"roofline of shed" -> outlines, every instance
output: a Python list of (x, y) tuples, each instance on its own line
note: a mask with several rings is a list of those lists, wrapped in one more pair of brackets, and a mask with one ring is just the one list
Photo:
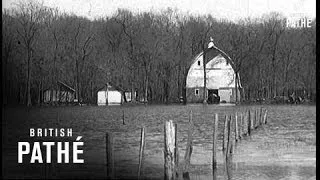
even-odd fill
[(71, 87), (59, 80), (58, 83), (62, 84), (63, 85), (71, 90), (75, 92), (75, 89), (71, 88)]

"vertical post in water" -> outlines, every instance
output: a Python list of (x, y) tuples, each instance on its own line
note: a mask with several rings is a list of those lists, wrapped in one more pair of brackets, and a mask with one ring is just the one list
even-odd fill
[(222, 150), (225, 154), (226, 150), (226, 147), (227, 139), (228, 131), (227, 133), (228, 129), (228, 119), (227, 115), (225, 115), (224, 130), (223, 135), (223, 139)]
[(264, 115), (264, 119), (262, 120), (264, 120), (264, 124), (267, 124), (267, 110), (266, 108)]
[(243, 114), (241, 111), (240, 116), (240, 122), (239, 135), (239, 139), (241, 139), (243, 135)]
[(257, 122), (256, 125), (257, 123), (256, 127), (259, 127), (259, 109), (256, 109), (257, 113), (256, 111), (257, 121)]
[[(254, 117), (253, 117), (252, 118), (250, 113), (250, 117), (251, 123), (250, 121), (251, 129), (252, 131), (254, 128)], [(255, 111), (253, 111), (253, 116), (255, 115)]]
[(234, 138), (231, 139), (232, 144), (231, 148), (232, 146), (231, 151), (233, 154), (235, 151), (237, 138), (236, 133), (237, 130), (235, 120), (234, 120), (232, 124), (231, 124), (233, 129), (234, 129), (233, 135), (234, 133)]
[(113, 137), (112, 133), (106, 133), (106, 156), (107, 160), (106, 158), (107, 166), (107, 177), (108, 179), (112, 179), (113, 177), (114, 164), (113, 157)]
[(248, 124), (247, 129), (247, 133), (249, 137), (251, 134), (251, 121), (252, 123), (251, 118), (252, 120), (250, 113), (251, 115), (250, 110), (248, 110), (248, 116), (247, 121), (248, 119), (247, 123), (248, 121), (247, 126)]
[(230, 114), (229, 119), (227, 125), (228, 129), (227, 132), (228, 130), (227, 137), (227, 144), (226, 153), (226, 157), (228, 160), (231, 150), (231, 138), (232, 138), (231, 134), (231, 130), (232, 118)]
[(237, 143), (239, 135), (238, 122), (238, 115), (236, 111), (235, 116), (235, 140)]
[(175, 162), (175, 166), (174, 171), (175, 169), (175, 174), (174, 179), (177, 179), (179, 174), (178, 175), (179, 163), (179, 151), (177, 143), (178, 143), (177, 138), (177, 128), (178, 130), (177, 125), (177, 123), (174, 124), (175, 128), (175, 152), (174, 156)]
[(187, 145), (185, 154), (184, 158), (186, 163), (186, 167), (189, 166), (190, 162), (190, 158), (192, 153), (192, 139), (193, 139), (192, 135), (194, 127), (193, 126), (192, 115), (192, 111), (190, 111), (189, 120), (189, 125), (188, 134)]
[(261, 106), (259, 116), (259, 125), (263, 124), (262, 123), (263, 114), (263, 110)]
[(122, 115), (123, 125), (125, 125), (125, 117), (124, 110), (122, 110)]
[(243, 136), (247, 135), (247, 114), (245, 111), (243, 114), (243, 126), (242, 130), (243, 132)]
[(259, 124), (259, 109), (256, 109), (256, 124), (255, 128), (258, 128)]
[(257, 109), (257, 125), (259, 128), (260, 124), (260, 111), (261, 110)]
[(190, 161), (192, 152), (192, 141), (193, 137), (192, 136), (194, 127), (192, 119), (192, 111), (191, 109), (189, 116), (189, 123), (188, 136), (186, 149), (184, 157), (184, 162), (183, 173), (183, 178), (186, 179), (190, 179), (188, 170), (189, 170)]
[(139, 160), (138, 175), (138, 179), (140, 179), (142, 166), (143, 158), (145, 143), (145, 127), (142, 127), (141, 130), (141, 136), (140, 147), (139, 156)]
[(216, 153), (217, 140), (218, 128), (218, 115), (216, 112), (215, 116), (213, 130), (213, 147), (212, 152), (213, 150), (212, 161), (212, 168), (215, 169), (216, 169), (217, 164)]
[(176, 136), (176, 131), (175, 126), (171, 120), (165, 122), (165, 126), (164, 131), (165, 129), (164, 139), (165, 143), (163, 144), (165, 145), (164, 150), (164, 170), (165, 176), (164, 174), (165, 180), (171, 180), (175, 179), (175, 171), (176, 163), (175, 165), (176, 159)]
[(253, 129), (256, 129), (257, 127), (257, 109), (255, 109), (254, 112), (254, 120)]

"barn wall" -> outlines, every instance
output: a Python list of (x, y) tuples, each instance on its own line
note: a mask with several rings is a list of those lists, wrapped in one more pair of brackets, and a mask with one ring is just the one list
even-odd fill
[[(186, 93), (187, 103), (202, 103), (203, 101), (203, 87), (195, 87), (193, 88), (186, 88)], [(199, 89), (199, 95), (195, 95), (195, 90), (198, 89)]]
[[(230, 64), (227, 64), (227, 61), (221, 56), (217, 56), (208, 62), (206, 66), (208, 69), (206, 70), (207, 74), (207, 88), (210, 89), (217, 89), (221, 87), (225, 88), (226, 87), (234, 87), (235, 85), (235, 73)], [(202, 62), (202, 56), (199, 56), (194, 62), (191, 66), (188, 72), (186, 82), (186, 86), (187, 88), (196, 87), (203, 87), (204, 85), (204, 72)], [(197, 63), (200, 62), (200, 65)]]
[(218, 93), (220, 97), (220, 102), (225, 101), (228, 103), (231, 102), (233, 102), (233, 92), (232, 88), (224, 88), (222, 89), (218, 89)]
[[(226, 100), (226, 102), (231, 102), (231, 103), (235, 102), (235, 74), (233, 69), (231, 65), (227, 63), (227, 60), (220, 55), (218, 55), (212, 59), (206, 64), (207, 70), (206, 69), (207, 75), (207, 89), (217, 89), (221, 90), (221, 95), (224, 97), (220, 100)], [(188, 72), (186, 80), (186, 98), (187, 102), (192, 103), (202, 103), (203, 101), (204, 74), (203, 68), (202, 54), (195, 59)], [(195, 95), (194, 90), (199, 88), (200, 94), (197, 96)], [(238, 100), (240, 100), (240, 93), (238, 89)]]
[[(186, 88), (186, 95), (187, 103), (203, 103), (203, 87), (197, 87), (193, 88)], [(236, 96), (235, 93), (235, 88), (221, 88), (223, 89), (218, 89), (218, 93), (220, 97), (220, 101), (226, 100), (227, 103), (235, 103)], [(195, 89), (199, 89), (199, 95), (195, 95)], [(240, 92), (238, 89), (238, 101), (240, 101)]]

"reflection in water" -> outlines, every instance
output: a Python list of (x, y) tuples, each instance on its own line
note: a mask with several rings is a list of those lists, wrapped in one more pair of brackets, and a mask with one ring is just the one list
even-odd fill
[(183, 180), (190, 180), (190, 177), (189, 172), (183, 172)]
[(224, 165), (225, 169), (225, 177), (227, 178), (224, 178), (229, 180), (232, 179), (232, 155), (230, 155), (229, 158), (226, 158), (225, 161)]
[(217, 168), (214, 168), (212, 171), (213, 180), (217, 180)]

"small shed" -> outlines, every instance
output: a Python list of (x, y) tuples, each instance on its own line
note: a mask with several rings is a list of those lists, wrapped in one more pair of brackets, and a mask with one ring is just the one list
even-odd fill
[(70, 103), (74, 101), (75, 97), (75, 89), (60, 81), (58, 81), (55, 87), (56, 88), (48, 88), (43, 91), (43, 102), (46, 103), (53, 102), (66, 103)]
[(123, 102), (123, 92), (121, 89), (114, 86), (111, 86), (108, 82), (104, 87), (100, 88), (97, 93), (97, 105), (101, 106), (104, 105), (121, 105)]
[(132, 92), (128, 90), (124, 92), (126, 102), (131, 102), (136, 101), (137, 93), (137, 91), (133, 91), (133, 95), (132, 96)]

